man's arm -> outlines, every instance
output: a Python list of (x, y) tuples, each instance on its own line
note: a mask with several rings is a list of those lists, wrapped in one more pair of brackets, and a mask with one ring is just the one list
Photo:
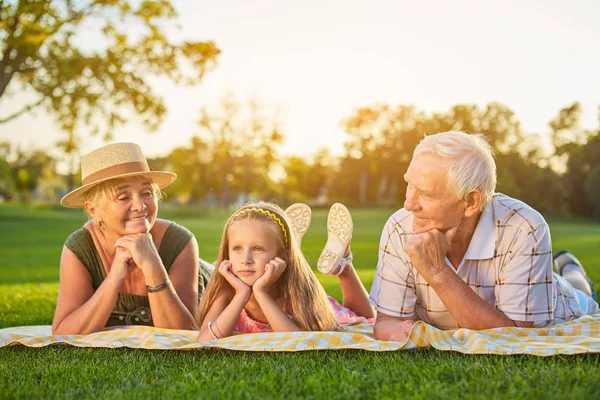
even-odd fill
[[(518, 321), (513, 321), (502, 312), (489, 304), (478, 295), (457, 275), (449, 270), (448, 280), (431, 286), (435, 290), (450, 312), (455, 318), (460, 327), (472, 329), (485, 329), (503, 326), (532, 327), (534, 322)], [(415, 321), (411, 318), (396, 317), (379, 312), (374, 327), (374, 335), (377, 340), (405, 342), (409, 335)]]
[(395, 317), (380, 312), (378, 313), (374, 327), (374, 335), (377, 340), (405, 342), (415, 321), (410, 318)]
[(513, 321), (503, 312), (488, 303), (475, 292), (471, 288), (468, 284), (461, 279), (449, 266), (445, 266), (445, 268), (438, 274), (428, 282), (452, 315), (461, 328), (465, 328), (479, 330), (507, 326), (532, 327), (534, 322), (518, 321)]
[[(519, 292), (502, 297), (512, 298), (505, 303), (500, 302), (499, 309), (488, 303), (482, 298), (447, 265), (445, 258), (454, 232), (449, 231), (444, 234), (437, 229), (417, 235), (414, 241), (406, 248), (415, 267), (436, 293), (452, 315), (460, 327), (471, 329), (486, 329), (506, 326), (533, 327), (533, 322), (525, 310), (530, 304), (520, 304), (521, 299), (535, 298), (529, 294), (538, 286), (538, 290), (553, 284), (545, 277), (548, 273), (544, 258), (551, 246), (547, 226), (541, 226), (521, 237), (520, 245), (514, 247), (511, 259), (503, 268), (503, 273), (508, 276), (508, 281), (501, 276), (501, 280), (513, 283)], [(514, 316), (524, 316), (523, 320), (510, 318), (501, 308), (514, 309)], [(535, 260), (527, 265), (523, 263), (522, 259)], [(520, 305), (523, 310), (516, 310)]]

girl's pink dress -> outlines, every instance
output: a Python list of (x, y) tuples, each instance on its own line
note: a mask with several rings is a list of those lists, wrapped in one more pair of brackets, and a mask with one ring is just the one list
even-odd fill
[[(338, 323), (342, 324), (363, 323), (375, 323), (375, 318), (367, 318), (358, 316), (357, 314), (339, 304), (334, 298), (329, 296), (328, 298), (335, 312)], [(250, 318), (244, 309), (243, 309), (236, 323), (234, 330), (238, 332), (245, 333), (272, 332), (272, 328), (269, 324), (254, 320)]]

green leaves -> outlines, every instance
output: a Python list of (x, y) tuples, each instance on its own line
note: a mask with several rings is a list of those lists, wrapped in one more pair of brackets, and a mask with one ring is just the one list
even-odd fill
[[(42, 99), (40, 103), (54, 117), (70, 138), (64, 149), (69, 152), (75, 150), (73, 137), (88, 133), (100, 134), (107, 139), (111, 137), (113, 131), (128, 120), (132, 115), (137, 114), (150, 131), (159, 126), (167, 112), (163, 99), (155, 94), (147, 79), (152, 76), (162, 76), (179, 83), (198, 84), (207, 70), (213, 68), (220, 53), (214, 42), (191, 42), (175, 43), (165, 33), (167, 27), (175, 23), (177, 13), (171, 2), (166, 0), (137, 2), (122, 0), (67, 1), (63, 3), (35, 0), (23, 0), (15, 4), (1, 4), (0, 16), (0, 97), (4, 96), (8, 85), (18, 82), (40, 94)], [(11, 120), (30, 110), (30, 106), (11, 116)], [(0, 115), (0, 123), (9, 120)], [(81, 39), (85, 31), (86, 42)]]
[(166, 0), (152, 1), (146, 0), (142, 2), (133, 14), (143, 19), (147, 23), (157, 18), (167, 18), (172, 19), (178, 16), (176, 11), (172, 5), (171, 2)]

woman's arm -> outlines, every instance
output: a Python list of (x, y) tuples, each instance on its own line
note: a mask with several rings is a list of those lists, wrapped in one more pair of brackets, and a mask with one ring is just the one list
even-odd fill
[(56, 309), (52, 325), (52, 331), (53, 335), (66, 334), (87, 334), (103, 329), (116, 303), (118, 293), (124, 280), (115, 271), (108, 276), (94, 293), (91, 276), (85, 267), (74, 253), (64, 245), (61, 257), (60, 266), (60, 282)]
[(155, 327), (173, 329), (192, 329), (196, 328), (194, 317), (197, 311), (198, 303), (198, 246), (196, 241), (193, 237), (175, 260), (167, 273), (157, 253), (152, 266), (143, 268), (146, 284), (151, 286), (159, 284), (169, 278), (172, 284), (157, 292), (148, 294), (153, 321)]

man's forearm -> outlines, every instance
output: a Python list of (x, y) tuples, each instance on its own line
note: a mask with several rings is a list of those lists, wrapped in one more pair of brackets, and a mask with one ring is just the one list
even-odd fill
[(393, 330), (396, 326), (400, 325), (402, 321), (385, 320), (377, 319), (374, 328), (374, 335), (377, 340), (382, 340), (387, 341), (389, 340)]
[(448, 267), (431, 279), (429, 283), (461, 328), (476, 329), (476, 330), (487, 329), (506, 326), (515, 326), (515, 323), (504, 313), (488, 303), (475, 292), (453, 271)]
[(386, 316), (378, 314), (376, 322), (374, 326), (374, 335), (377, 340), (390, 341), (397, 341), (404, 342), (408, 336), (414, 323), (413, 319), (408, 319), (396, 317)]

